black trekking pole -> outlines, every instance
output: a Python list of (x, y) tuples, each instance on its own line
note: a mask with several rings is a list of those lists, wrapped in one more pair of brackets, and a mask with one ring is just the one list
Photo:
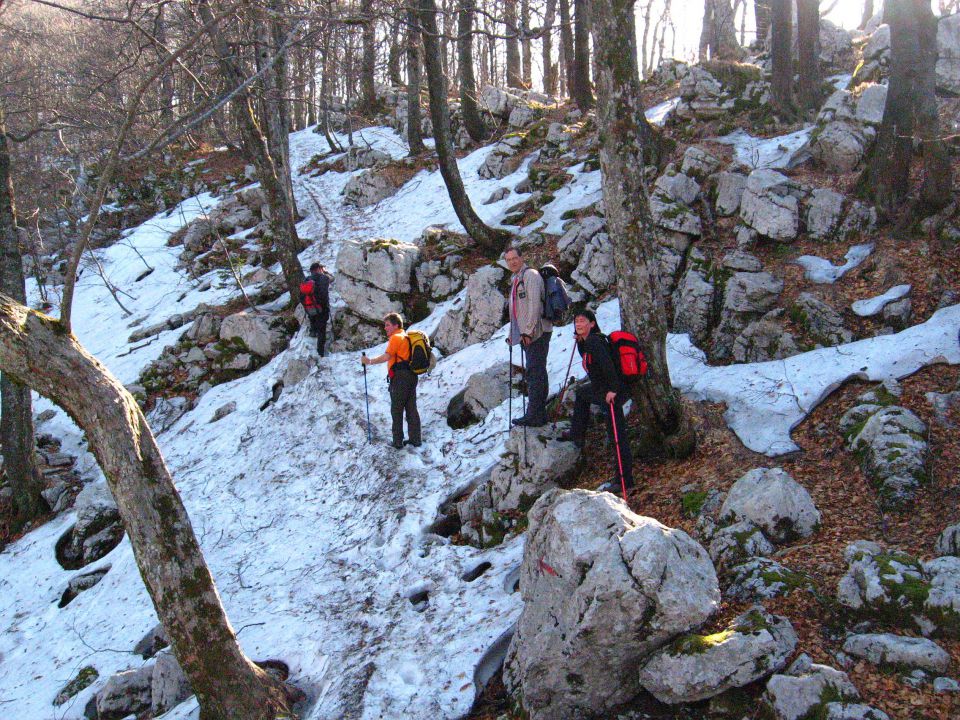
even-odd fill
[[(364, 385), (366, 413), (368, 444), (372, 442), (371, 435), (370, 415), (369, 408), (369, 400), (367, 380), (367, 365), (363, 364)], [(361, 354), (364, 359), (366, 357), (365, 352)]]
[(507, 430), (509, 434), (512, 425), (512, 382), (513, 374), (512, 353), (513, 347), (512, 343), (509, 347), (509, 368), (508, 395), (509, 399), (508, 408), (508, 426)]
[(610, 402), (610, 412), (614, 438), (619, 471), (621, 482), (623, 499), (627, 503), (627, 495), (623, 470), (622, 461), (615, 414), (614, 409), (614, 403)]
[(576, 333), (574, 333), (574, 342), (563, 384), (554, 409), (552, 422), (555, 427), (560, 411), (565, 393), (572, 380), (572, 376), (570, 376), (570, 372), (574, 355), (576, 348)]

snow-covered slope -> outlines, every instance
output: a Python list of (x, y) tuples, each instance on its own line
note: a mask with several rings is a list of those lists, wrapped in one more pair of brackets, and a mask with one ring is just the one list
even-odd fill
[[(215, 387), (158, 438), (245, 652), (255, 659), (278, 658), (289, 664), (293, 679), (311, 698), (306, 718), (456, 718), (467, 712), (475, 699), (474, 670), (484, 655), (511, 626), (522, 607), (507, 578), (521, 557), (522, 537), (487, 551), (456, 545), (426, 531), (441, 504), (492, 464), (506, 441), (507, 403), (471, 429), (452, 431), (445, 422), (446, 404), (471, 374), (507, 359), (503, 328), (493, 338), (443, 359), (419, 387), (425, 446), (396, 451), (386, 445), (389, 411), (382, 366), (371, 368), (367, 376), (374, 441), (367, 443), (363, 376), (357, 352), (324, 357), (310, 375), (269, 404), (273, 386), (290, 364), (313, 354), (312, 343), (301, 331), (288, 349), (249, 377)], [(81, 718), (87, 701), (111, 673), (139, 665), (132, 646), (157, 622), (126, 540), (89, 570), (110, 565), (105, 580), (60, 610), (56, 604), (73, 573), (61, 569), (54, 556), (54, 544), (76, 519), (67, 512), (0, 553), (0, 692), (6, 718)], [(675, 384), (696, 397), (728, 402), (728, 421), (748, 447), (773, 454), (793, 449), (788, 432), (831, 389), (850, 376), (902, 376), (936, 359), (959, 363), (960, 306), (943, 310), (925, 325), (895, 335), (757, 365), (709, 368), (683, 335), (670, 339), (670, 365)], [(427, 224), (446, 223), (459, 230), (438, 173), (421, 172), (396, 195), (363, 212), (343, 207), (338, 194), (350, 174), (329, 172), (317, 178), (296, 178), (302, 236), (323, 239), (302, 254), (304, 263), (318, 257), (331, 265), (343, 239), (382, 235), (413, 241)], [(217, 200), (204, 196), (185, 201), (178, 211), (151, 220), (101, 256), (107, 273), (150, 325), (202, 302), (222, 302), (233, 291), (211, 274), (209, 291), (174, 269), (176, 249), (164, 246), (169, 234)], [(77, 288), (76, 334), (125, 382), (131, 382), (183, 329), (129, 346), (129, 320), (93, 277), (85, 276)], [(497, 186), (513, 187), (525, 173), (525, 165), (503, 181), (480, 180), (475, 171), (490, 149), (483, 147), (460, 161), (467, 189), (484, 219), (496, 223), (518, 196), (487, 206), (479, 205)], [(589, 204), (599, 197), (599, 173), (583, 173), (546, 211), (546, 223), (566, 209)], [(61, 707), (51, 705), (55, 694), (85, 665), (96, 666), (101, 680)], [(555, 331), (549, 366), (553, 389), (561, 384), (571, 347), (571, 327)], [(296, 168), (325, 147), (320, 136), (307, 131), (291, 135), (292, 163)], [(400, 157), (406, 149), (394, 131), (374, 127), (357, 134), (374, 146)], [(40, 429), (66, 437), (67, 451), (83, 453), (79, 431), (60, 413)], [(609, 330), (619, 325), (616, 301), (600, 308), (600, 323)], [(191, 700), (168, 713), (168, 718), (197, 718), (196, 703)], [(442, 304), (420, 327), (433, 329), (448, 306)], [(237, 410), (211, 423), (216, 410), (233, 400)], [(491, 567), (472, 582), (462, 578), (484, 561)], [(157, 270), (137, 283), (144, 266), (133, 246)], [(92, 478), (99, 474), (86, 454), (80, 464)]]

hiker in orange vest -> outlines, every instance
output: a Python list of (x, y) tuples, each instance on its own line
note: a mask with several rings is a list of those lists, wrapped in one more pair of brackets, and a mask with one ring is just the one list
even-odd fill
[[(388, 375), (392, 422), (392, 446), (398, 450), (408, 443), (416, 447), (421, 447), (421, 423), (416, 402), (416, 394), (418, 377), (410, 367), (410, 344), (403, 328), (404, 322), (399, 313), (390, 313), (384, 317), (384, 329), (389, 339), (386, 350), (382, 355), (375, 357), (361, 356), (362, 365), (388, 363)], [(403, 427), (403, 419), (405, 413), (410, 438), (404, 442)]]

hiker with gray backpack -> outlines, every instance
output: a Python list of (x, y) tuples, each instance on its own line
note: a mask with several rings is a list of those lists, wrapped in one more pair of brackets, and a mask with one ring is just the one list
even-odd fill
[(554, 322), (560, 321), (570, 302), (555, 267), (547, 265), (540, 272), (526, 265), (517, 247), (509, 247), (502, 257), (512, 274), (509, 301), (510, 330), (506, 340), (511, 349), (510, 365), (512, 370), (512, 347), (520, 344), (521, 360), (527, 385), (529, 402), (523, 416), (512, 420), (512, 424), (527, 427), (541, 427), (548, 422), (546, 407), (549, 380), (546, 367), (550, 341)]

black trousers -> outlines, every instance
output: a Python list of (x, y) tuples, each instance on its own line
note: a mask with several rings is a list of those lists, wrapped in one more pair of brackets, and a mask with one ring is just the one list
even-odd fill
[(632, 469), (632, 455), (623, 412), (623, 404), (627, 399), (623, 393), (618, 393), (617, 398), (613, 404), (613, 413), (616, 423), (616, 434), (619, 441), (620, 457), (618, 461), (610, 409), (610, 405), (606, 401), (603, 394), (592, 382), (577, 389), (571, 428), (571, 435), (578, 442), (582, 442), (585, 438), (589, 425), (592, 405), (600, 406), (603, 414), (613, 456), (614, 477), (620, 481), (620, 464), (622, 463), (624, 484), (629, 488), (633, 486)]
[(319, 354), (323, 356), (325, 352), (326, 334), (326, 329), (329, 318), (329, 309), (312, 314), (308, 313), (308, 318), (311, 329), (311, 333), (317, 337), (317, 349)]
[(407, 367), (399, 364), (394, 370), (394, 375), (389, 384), (389, 391), (391, 400), (392, 434), (394, 445), (401, 445), (404, 439), (403, 428), (403, 419), (405, 413), (408, 427), (408, 438), (411, 443), (417, 444), (421, 443), (421, 423), (416, 402), (416, 393), (418, 382), (418, 376)]
[(548, 420), (546, 409), (546, 404), (548, 393), (548, 376), (546, 366), (551, 336), (551, 332), (546, 332), (524, 349), (525, 361), (525, 375), (528, 391), (528, 406), (524, 417), (535, 425), (545, 424)]

